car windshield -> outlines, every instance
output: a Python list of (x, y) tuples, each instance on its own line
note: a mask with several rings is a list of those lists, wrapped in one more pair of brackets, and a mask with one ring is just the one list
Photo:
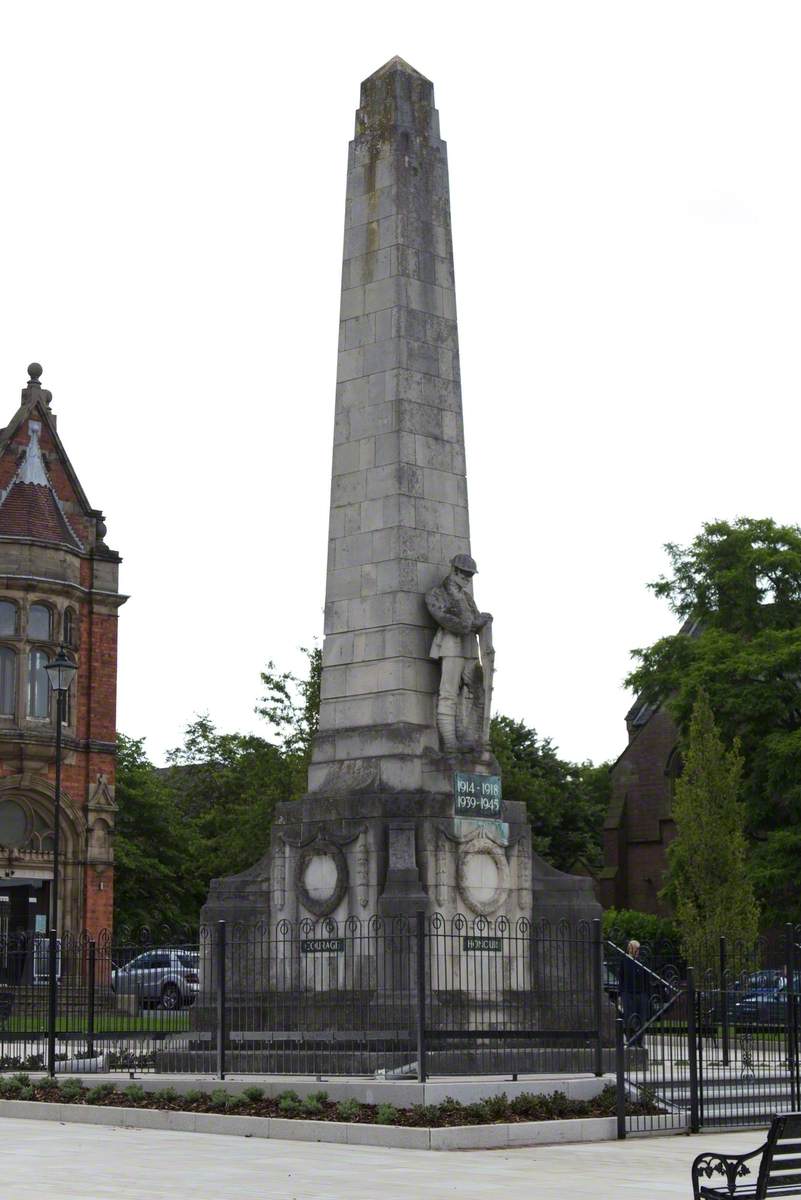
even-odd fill
[(183, 952), (178, 954), (178, 959), (181, 965), (184, 967), (192, 969), (197, 969), (199, 962), (199, 953), (195, 952)]

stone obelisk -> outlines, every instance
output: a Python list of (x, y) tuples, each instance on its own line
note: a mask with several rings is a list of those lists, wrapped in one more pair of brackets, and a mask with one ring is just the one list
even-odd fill
[[(362, 84), (355, 136), (349, 150), (331, 496), (320, 719), (309, 777), (310, 793), (450, 791), (453, 762), (442, 763), (435, 716), (439, 665), (430, 655), (434, 626), (425, 605), (425, 594), (447, 576), (453, 556), (470, 553), (468, 509), (446, 147), (440, 136), (432, 84), (400, 58), (394, 58)], [(488, 772), (488, 762), (471, 754), (462, 769)]]
[(595, 916), (590, 881), (560, 874), (533, 854), (524, 804), (504, 801), (494, 820), (464, 817), (455, 802), (455, 780), (497, 780), (498, 768), (486, 745), (492, 669), (491, 620), (471, 598), (476, 563), (471, 558), (446, 148), (441, 138), (431, 82), (396, 57), (362, 83), (355, 135), (349, 150), (319, 729), (314, 740), (306, 797), (277, 807), (268, 853), (250, 871), (214, 882), (202, 919), (291, 921), (405, 915), (421, 910), (467, 917)]

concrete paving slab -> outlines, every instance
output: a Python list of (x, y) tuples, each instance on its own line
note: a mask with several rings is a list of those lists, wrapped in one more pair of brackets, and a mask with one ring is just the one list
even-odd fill
[(62, 1200), (172, 1200), (189, 1195), (194, 1200), (377, 1200), (454, 1200), (495, 1200), (499, 1194), (506, 1200), (563, 1200), (567, 1194), (579, 1200), (640, 1200), (647, 1195), (688, 1200), (690, 1164), (695, 1155), (709, 1148), (735, 1154), (757, 1147), (764, 1131), (639, 1139), (622, 1142), (435, 1154), (423, 1151), (252, 1139), (231, 1140), (212, 1135), (152, 1131), (7, 1119), (0, 1123), (0, 1154), (3, 1164), (3, 1194), (16, 1200), (36, 1200), (55, 1194)]

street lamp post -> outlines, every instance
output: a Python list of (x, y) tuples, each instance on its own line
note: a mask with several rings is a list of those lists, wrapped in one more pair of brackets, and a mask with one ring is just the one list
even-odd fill
[(77, 667), (67, 656), (62, 645), (54, 660), (46, 664), (45, 668), (52, 689), (56, 695), (55, 784), (54, 810), (53, 875), (51, 893), (48, 982), (48, 1072), (53, 1077), (55, 1073), (55, 1041), (57, 1010), (58, 928), (61, 792), (62, 728), (68, 691)]

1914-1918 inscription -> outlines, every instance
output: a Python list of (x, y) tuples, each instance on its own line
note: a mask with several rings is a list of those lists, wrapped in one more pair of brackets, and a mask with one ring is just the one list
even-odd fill
[(467, 935), (463, 937), (463, 950), (470, 952), (482, 951), (499, 952), (502, 950), (502, 938), (498, 936), (476, 935)]
[(501, 814), (502, 794), (501, 781), (500, 776), (471, 774), (454, 772), (454, 816), (464, 816), (496, 818)]
[(300, 943), (301, 954), (330, 953), (339, 953), (344, 952), (345, 946), (345, 938), (330, 937), (330, 938), (303, 939)]

